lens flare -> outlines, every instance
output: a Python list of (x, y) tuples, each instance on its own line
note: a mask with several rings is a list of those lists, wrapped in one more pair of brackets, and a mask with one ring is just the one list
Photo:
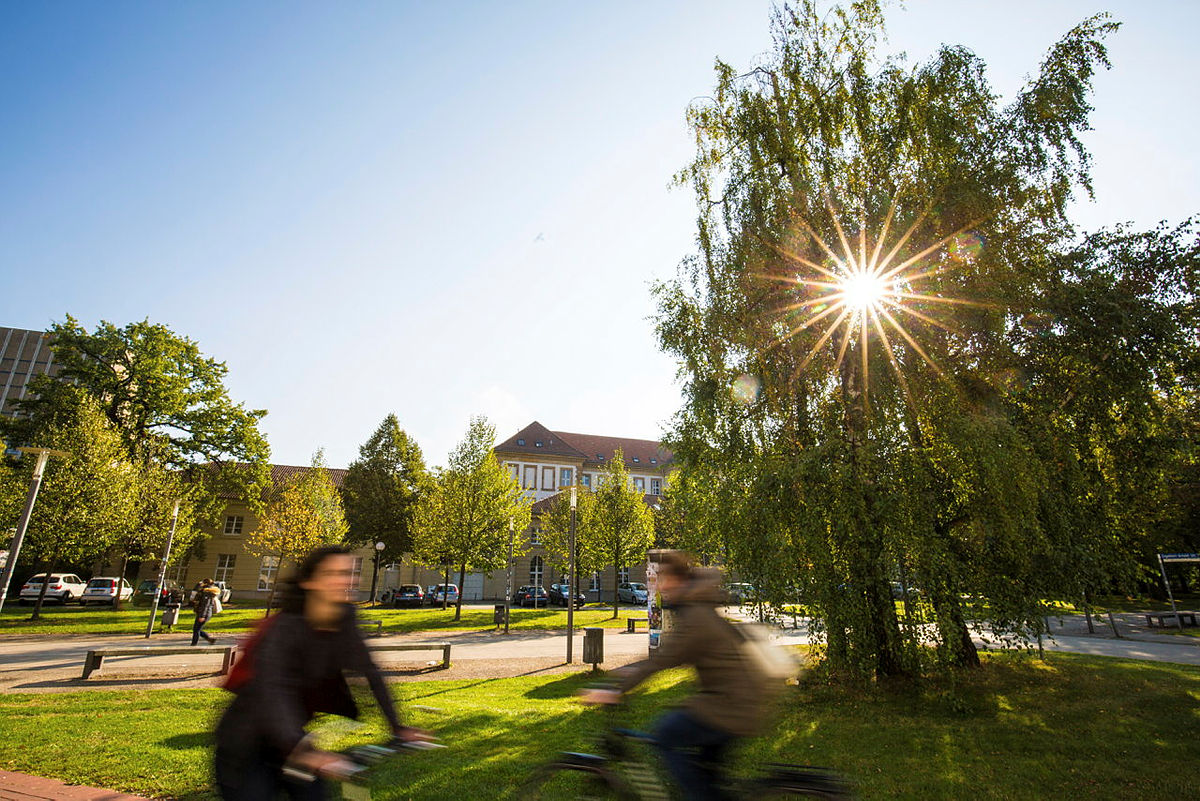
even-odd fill
[(730, 389), (731, 395), (734, 401), (743, 405), (751, 405), (757, 398), (761, 388), (761, 383), (757, 377), (747, 374), (742, 374), (733, 381)]

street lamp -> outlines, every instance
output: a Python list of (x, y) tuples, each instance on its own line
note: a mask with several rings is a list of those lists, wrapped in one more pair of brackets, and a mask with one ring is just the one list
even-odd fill
[(376, 591), (377, 583), (377, 576), (382, 553), (385, 548), (385, 543), (381, 541), (377, 541), (374, 546), (376, 553), (373, 560), (374, 565), (371, 589), (371, 600), (372, 606), (377, 606), (377, 601)]
[(568, 546), (569, 550), (569, 565), (567, 606), (568, 628), (566, 663), (573, 664), (573, 639), (574, 633), (573, 616), (576, 594), (576, 523), (577, 501), (577, 489), (575, 485), (571, 486), (569, 538)]
[(62, 457), (69, 456), (67, 452), (43, 448), (32, 448), (22, 447), (17, 449), (22, 453), (36, 454), (36, 460), (25, 505), (12, 539), (7, 560), (0, 583), (0, 611), (2, 611), (7, 594), (8, 587), (12, 580), (19, 554), (39, 490), (45, 467), (51, 454)]
[(508, 523), (509, 535), (509, 542), (506, 575), (505, 601), (504, 608), (504, 633), (509, 634), (509, 620), (511, 609), (512, 581), (513, 574), (514, 530), (514, 524), (512, 516), (510, 514)]
[[(144, 636), (148, 639), (152, 635), (159, 602), (165, 585), (165, 576), (178, 520), (180, 501), (176, 499), (173, 510), (172, 522), (161, 561), (157, 584), (152, 604), (146, 631)], [(120, 596), (120, 582), (123, 577), (119, 577), (117, 582), (116, 597)]]

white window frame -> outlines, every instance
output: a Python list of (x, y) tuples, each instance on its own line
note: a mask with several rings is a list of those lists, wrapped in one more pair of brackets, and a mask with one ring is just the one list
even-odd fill
[(574, 473), (573, 468), (567, 467), (559, 469), (559, 487), (568, 487), (574, 485)]
[(537, 482), (537, 465), (524, 465), (522, 485), (522, 489), (529, 489), (536, 490)]
[(261, 558), (260, 563), (256, 590), (262, 592), (267, 592), (271, 590), (277, 579), (278, 572), (280, 565), (280, 560), (278, 556), (268, 555)]
[(544, 491), (552, 491), (556, 489), (555, 480), (555, 468), (552, 466), (543, 466), (541, 470), (541, 489)]
[(226, 515), (223, 531), (223, 536), (240, 536), (243, 531), (244, 516), (240, 515)]
[(505, 467), (511, 471), (511, 476), (518, 484), (520, 481), (520, 466), (516, 463), (508, 462)]
[(354, 562), (352, 576), (353, 586), (357, 589), (361, 584), (361, 578), (364, 561), (364, 556), (353, 556)]
[(599, 571), (594, 571), (591, 575), (589, 591), (594, 592), (599, 592), (601, 589), (601, 579)]
[(542, 586), (542, 580), (545, 572), (543, 559), (540, 556), (536, 555), (531, 558), (529, 574), (530, 579), (529, 584), (535, 586)]
[(541, 545), (540, 534), (540, 527), (536, 525), (531, 527), (529, 537), (530, 545), (536, 546)]
[(652, 478), (650, 482), (651, 491), (650, 494), (656, 496), (661, 495), (661, 479), (657, 478)]
[(229, 583), (236, 565), (236, 560), (237, 554), (218, 553), (213, 577), (214, 581), (221, 581)]
[(618, 584), (630, 583), (630, 567), (623, 567), (618, 569), (617, 573), (618, 577)]
[(638, 492), (640, 494), (645, 495), (645, 477), (638, 476), (633, 478), (633, 483), (634, 487)]
[(591, 488), (591, 478), (592, 478), (590, 473), (581, 473), (581, 483), (583, 487)]

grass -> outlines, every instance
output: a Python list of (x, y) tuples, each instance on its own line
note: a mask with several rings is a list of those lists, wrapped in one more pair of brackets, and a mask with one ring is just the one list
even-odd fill
[[(742, 760), (795, 762), (832, 766), (856, 780), (862, 798), (953, 799), (1129, 798), (1156, 799), (1200, 798), (1196, 761), (1200, 754), (1200, 667), (1055, 654), (1043, 662), (1013, 655), (989, 655), (982, 669), (934, 681), (892, 686), (837, 687), (808, 682), (781, 700), (774, 733), (746, 746)], [(0, 767), (142, 794), (198, 801), (215, 798), (208, 787), (212, 727), (227, 697), (215, 689), (0, 695)], [(556, 750), (584, 748), (603, 723), (599, 712), (579, 707), (572, 695), (589, 680), (586, 675), (393, 684), (414, 724), (434, 729), (449, 747), (400, 758), (382, 767), (376, 776), (376, 799), (500, 798)], [(635, 697), (626, 722), (643, 727), (664, 704), (677, 700), (691, 688), (687, 673), (675, 672), (656, 677)], [(363, 729), (349, 734), (344, 725), (318, 726), (330, 744), (379, 737), (382, 720), (372, 709)], [(418, 704), (441, 708), (441, 714), (419, 709)]]
[[(43, 607), (40, 621), (28, 621), (32, 608), (6, 604), (0, 615), (0, 634), (41, 635), (72, 634), (102, 635), (143, 634), (149, 617), (149, 607), (127, 608), (117, 612), (108, 607), (91, 607), (47, 605)], [(440, 607), (412, 609), (361, 609), (359, 615), (362, 620), (383, 620), (385, 632), (490, 630), (494, 628), (492, 607), (463, 607), (461, 621), (454, 621), (454, 608), (444, 611)], [(509, 628), (519, 630), (564, 630), (567, 625), (566, 609), (552, 608), (524, 609), (512, 608)], [(208, 624), (206, 631), (233, 633), (248, 631), (265, 613), (264, 607), (250, 608), (230, 605)], [(576, 626), (625, 627), (623, 617), (632, 610), (622, 610), (622, 618), (612, 619), (612, 606), (591, 606), (575, 610)], [(193, 617), (186, 606), (181, 612), (176, 631), (190, 631)]]

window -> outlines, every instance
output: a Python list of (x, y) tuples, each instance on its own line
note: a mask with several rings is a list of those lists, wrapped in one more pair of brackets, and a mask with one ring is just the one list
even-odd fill
[(238, 536), (242, 534), (243, 522), (243, 516), (227, 516), (225, 520), (223, 532), (225, 536)]
[(524, 470), (522, 486), (525, 489), (536, 489), (537, 468), (533, 465), (525, 465)]
[(652, 458), (648, 461), (650, 461), (650, 464), (657, 464), (657, 460), (656, 458)]
[(364, 559), (362, 556), (355, 556), (354, 558), (352, 578), (353, 583), (353, 587), (358, 588), (361, 584), (361, 576)]
[(584, 487), (591, 488), (591, 474), (585, 473), (581, 475), (581, 482)]
[(544, 569), (544, 564), (541, 557), (535, 555), (530, 561), (529, 584), (536, 586), (541, 586)]
[(661, 495), (661, 479), (655, 478), (651, 478), (651, 494), (656, 496)]
[(544, 446), (544, 443), (541, 441), (536, 441), (535, 443), (535, 447), (540, 448)]
[(619, 583), (628, 583), (630, 579), (629, 578), (629, 567), (623, 567), (618, 570), (618, 579)]
[(188, 567), (188, 560), (186, 559), (172, 566), (168, 572), (167, 577), (185, 587), (185, 579)]
[(640, 463), (640, 458), (638, 457), (633, 457), (632, 460), (633, 463)]
[(506, 467), (510, 472), (511, 476), (513, 480), (519, 482), (520, 478), (519, 471), (519, 465), (514, 463), (506, 463)]
[(218, 554), (217, 564), (214, 573), (213, 577), (215, 581), (219, 581), (230, 582), (236, 562), (236, 554)]
[(555, 476), (555, 468), (551, 467), (542, 467), (542, 484), (541, 488), (544, 490), (554, 490), (555, 486), (554, 482)]
[(257, 591), (270, 591), (274, 585), (279, 566), (279, 558), (276, 556), (264, 556), (260, 563), (257, 587)]
[(536, 526), (532, 526), (530, 530), (530, 545), (540, 545), (540, 528)]
[(591, 574), (590, 585), (589, 590), (593, 592), (599, 592), (601, 588), (600, 585), (600, 574), (598, 571)]
[(523, 446), (526, 444), (524, 439), (523, 438), (519, 438), (518, 440), (517, 438), (517, 445), (519, 446)]
[(560, 471), (559, 487), (566, 487), (570, 486), (574, 483), (573, 478), (573, 470), (570, 468), (561, 468)]
[(645, 477), (634, 477), (633, 482), (635, 488), (639, 494), (645, 494)]

